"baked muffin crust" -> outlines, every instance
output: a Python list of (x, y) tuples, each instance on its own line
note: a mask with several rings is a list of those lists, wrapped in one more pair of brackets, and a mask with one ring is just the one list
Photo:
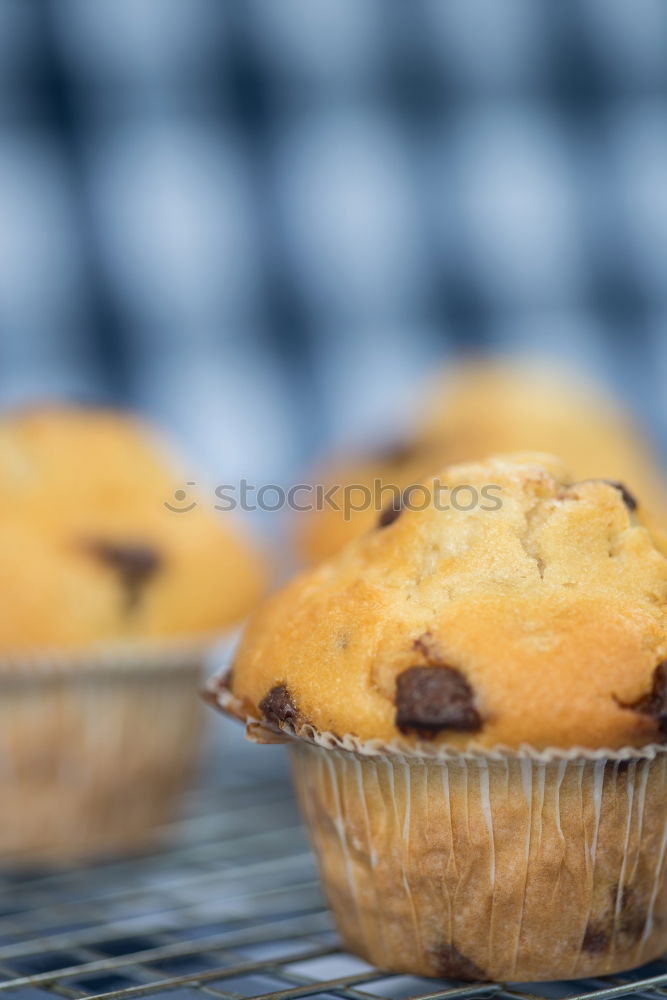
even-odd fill
[[(298, 576), (266, 603), (249, 624), (234, 665), (232, 688), (258, 715), (279, 726), (308, 723), (318, 730), (365, 739), (423, 741), (469, 748), (504, 746), (620, 748), (661, 741), (663, 716), (662, 665), (667, 656), (667, 565), (631, 487), (596, 479), (575, 482), (557, 459), (536, 453), (520, 453), (447, 468), (424, 484), (433, 499), (436, 482), (472, 489), (480, 501), (471, 509), (404, 508), (398, 517), (374, 528), (330, 560)], [(483, 487), (497, 486), (500, 506), (483, 502)]]

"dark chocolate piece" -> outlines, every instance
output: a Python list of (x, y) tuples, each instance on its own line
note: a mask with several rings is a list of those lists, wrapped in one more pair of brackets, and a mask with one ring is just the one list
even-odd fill
[(471, 960), (466, 957), (451, 944), (445, 943), (432, 953), (435, 959), (437, 975), (446, 978), (468, 981), (484, 982), (486, 978), (481, 969)]
[(418, 447), (414, 442), (406, 441), (393, 441), (377, 451), (374, 456), (375, 460), (388, 464), (398, 466), (406, 464), (414, 459), (416, 454), (418, 454)]
[[(621, 934), (626, 935), (631, 941), (635, 941), (643, 935), (647, 917), (645, 909), (638, 900), (635, 890), (631, 886), (625, 885), (621, 891), (619, 930)], [(617, 886), (612, 891), (612, 900), (615, 908), (617, 890)]]
[(609, 938), (606, 927), (602, 922), (595, 920), (590, 920), (586, 928), (582, 944), (582, 949), (587, 952), (594, 954), (599, 954), (605, 951), (609, 944)]
[(462, 731), (473, 731), (481, 728), (482, 722), (474, 703), (474, 692), (464, 675), (455, 668), (444, 666), (415, 666), (408, 668), (398, 675), (396, 683), (396, 726), (404, 733), (413, 732), (424, 738), (433, 738), (440, 730), (450, 729)]
[(402, 498), (396, 498), (382, 510), (378, 518), (377, 527), (382, 528), (389, 526), (396, 521), (402, 512), (403, 508), (403, 503)]
[(163, 560), (159, 553), (151, 546), (144, 544), (127, 544), (101, 539), (96, 539), (87, 543), (87, 547), (92, 554), (115, 570), (118, 574), (125, 593), (126, 612), (134, 610), (139, 603), (142, 589), (148, 581), (161, 567)]
[(605, 480), (604, 481), (620, 492), (623, 500), (627, 508), (633, 513), (638, 507), (638, 501), (622, 482), (613, 480)]
[[(646, 912), (632, 886), (626, 885), (621, 888), (616, 884), (611, 887), (609, 909), (601, 917), (591, 918), (586, 928), (582, 945), (583, 950), (597, 954), (605, 951), (613, 945), (614, 949), (624, 950), (634, 946), (637, 941), (643, 935), (646, 922)], [(618, 904), (618, 920), (616, 916)]]
[(586, 928), (582, 945), (583, 950), (595, 954), (602, 953), (612, 947), (618, 950), (625, 950), (634, 946), (644, 933), (647, 916), (645, 909), (632, 886), (614, 884), (610, 889), (608, 910), (600, 916), (591, 918)]
[(654, 671), (651, 691), (633, 704), (626, 705), (621, 703), (623, 707), (632, 709), (637, 712), (647, 715), (655, 719), (661, 732), (667, 735), (667, 661), (663, 661), (656, 666)]
[(260, 703), (259, 707), (267, 721), (281, 727), (286, 724), (296, 727), (300, 718), (300, 714), (288, 689), (283, 683), (272, 687)]

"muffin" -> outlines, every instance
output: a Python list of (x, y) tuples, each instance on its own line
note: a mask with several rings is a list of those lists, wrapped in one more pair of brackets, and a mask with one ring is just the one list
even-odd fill
[[(560, 455), (574, 476), (616, 477), (633, 484), (642, 495), (644, 506), (658, 515), (667, 505), (667, 490), (647, 442), (627, 414), (597, 386), (568, 371), (527, 362), (476, 360), (458, 365), (437, 377), (430, 390), (425, 389), (423, 410), (407, 438), (396, 446), (360, 455), (343, 455), (327, 464), (315, 475), (330, 489), (334, 503), (319, 510), (299, 514), (295, 524), (297, 546), (302, 557), (310, 564), (335, 553), (348, 541), (370, 529), (380, 509), (377, 498), (388, 495), (392, 483), (401, 490), (444, 465), (482, 458), (489, 454), (532, 449)], [(346, 488), (352, 501), (345, 509)], [(366, 495), (373, 498), (360, 510)]]
[(0, 422), (0, 590), (0, 683), (3, 689), (0, 729), (2, 750), (0, 856), (28, 861), (71, 858), (139, 847), (172, 810), (195, 759), (201, 722), (197, 696), (203, 658), (212, 639), (241, 618), (259, 598), (263, 573), (255, 554), (232, 526), (215, 518), (201, 503), (180, 514), (167, 506), (180, 486), (156, 439), (135, 418), (106, 410), (48, 407), (7, 414)]
[(639, 498), (620, 482), (595, 479), (575, 481), (558, 460), (544, 455), (522, 453), (447, 468), (367, 534), (333, 558), (295, 578), (254, 614), (228, 677), (211, 684), (210, 700), (245, 721), (252, 739), (289, 741), (299, 799), (317, 852), (324, 887), (345, 944), (373, 964), (389, 970), (466, 979), (536, 980), (609, 974), (651, 960), (667, 948), (667, 886), (664, 881), (667, 838), (667, 768), (664, 741), (667, 730), (667, 561), (656, 545)]
[(322, 483), (329, 502), (317, 506), (312, 510), (299, 511), (294, 521), (294, 532), (297, 551), (303, 562), (313, 564), (338, 552), (351, 540), (372, 529), (381, 510), (390, 505), (410, 485), (420, 482), (426, 474), (441, 466), (443, 462), (443, 447), (437, 440), (422, 441), (397, 442), (360, 454), (341, 454), (314, 471), (312, 478), (315, 483)]

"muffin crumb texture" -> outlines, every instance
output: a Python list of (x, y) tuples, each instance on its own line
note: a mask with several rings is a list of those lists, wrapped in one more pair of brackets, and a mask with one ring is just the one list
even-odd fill
[[(470, 749), (504, 746), (619, 748), (663, 740), (667, 725), (667, 561), (659, 549), (661, 543), (631, 485), (604, 478), (575, 481), (557, 459), (537, 453), (520, 453), (451, 467), (424, 483), (428, 503), (404, 504), (400, 517), (386, 518), (336, 556), (295, 578), (260, 609), (248, 627), (235, 661), (233, 691), (273, 726), (297, 728), (307, 722), (319, 731), (376, 740), (439, 743)], [(478, 500), (469, 510), (447, 508), (447, 497), (457, 485)], [(501, 504), (485, 503), (487, 486), (493, 486)], [(594, 945), (601, 935), (593, 924), (588, 937)], [(449, 493), (437, 494), (437, 483), (446, 484)]]

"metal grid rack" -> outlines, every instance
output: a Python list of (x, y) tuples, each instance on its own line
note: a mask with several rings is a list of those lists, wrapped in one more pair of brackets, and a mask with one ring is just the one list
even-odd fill
[(340, 949), (317, 884), (315, 869), (287, 783), (277, 781), (241, 788), (196, 793), (191, 799), (188, 818), (166, 829), (159, 853), (82, 870), (1, 875), (0, 880), (0, 992), (18, 1000), (89, 999), (100, 1000), (147, 997), (163, 1000), (240, 1000), (291, 1000), (300, 996), (344, 1000), (445, 1000), (451, 998), (495, 996), (501, 1000), (635, 996), (666, 997), (667, 959), (628, 975), (599, 980), (535, 985), (465, 984), (385, 974)]

